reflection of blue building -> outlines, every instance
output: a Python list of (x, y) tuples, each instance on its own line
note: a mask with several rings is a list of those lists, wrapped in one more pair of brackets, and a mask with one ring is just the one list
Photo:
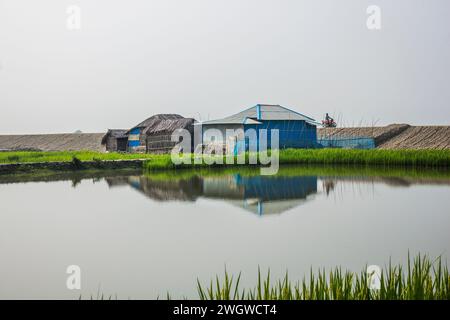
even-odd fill
[(297, 206), (306, 200), (308, 196), (317, 193), (317, 176), (242, 176), (238, 174), (230, 176), (215, 178), (209, 178), (207, 177), (203, 179), (203, 196), (211, 198), (220, 198), (225, 199), (234, 204), (261, 215), (261, 214), (280, 213)]
[(311, 195), (317, 193), (317, 176), (243, 176), (239, 174), (207, 177), (195, 176), (185, 179), (170, 179), (154, 180), (148, 176), (108, 177), (108, 183), (112, 186), (127, 184), (154, 200), (161, 201), (196, 201), (199, 197), (214, 199), (219, 199), (260, 215), (264, 214), (281, 213), (302, 204)]

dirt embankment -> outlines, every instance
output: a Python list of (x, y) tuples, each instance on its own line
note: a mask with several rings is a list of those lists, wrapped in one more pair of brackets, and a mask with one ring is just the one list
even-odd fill
[(450, 126), (413, 126), (415, 127), (410, 127), (406, 130), (377, 146), (382, 149), (450, 149)]
[[(318, 138), (340, 138), (363, 137), (374, 137), (377, 148), (384, 149), (450, 149), (450, 126), (412, 126), (405, 124), (394, 124), (382, 127), (364, 127), (342, 128), (318, 128)], [(0, 151), (32, 150), (41, 151), (65, 151), (88, 150), (92, 151), (105, 152), (105, 146), (100, 143), (105, 133), (76, 133), (72, 134), (48, 134), (26, 135), (0, 135)]]
[(105, 146), (100, 143), (105, 133), (74, 133), (72, 134), (47, 134), (25, 135), (0, 135), (0, 151), (15, 151), (22, 150), (45, 151), (66, 151), (87, 150), (92, 151), (105, 152)]
[(321, 138), (341, 138), (364, 137), (370, 137), (374, 138), (377, 148), (384, 149), (450, 149), (450, 126), (412, 126), (405, 124), (393, 124), (382, 127), (366, 127), (344, 128), (322, 128), (318, 129), (318, 136)]

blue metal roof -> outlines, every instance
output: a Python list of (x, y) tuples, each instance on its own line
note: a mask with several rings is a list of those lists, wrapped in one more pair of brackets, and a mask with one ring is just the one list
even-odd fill
[(302, 114), (282, 106), (278, 105), (259, 104), (233, 115), (221, 119), (206, 121), (201, 123), (202, 125), (207, 124), (243, 124), (246, 119), (269, 120), (290, 120), (297, 121), (301, 120), (309, 123), (315, 125), (320, 124), (312, 118), (306, 116)]

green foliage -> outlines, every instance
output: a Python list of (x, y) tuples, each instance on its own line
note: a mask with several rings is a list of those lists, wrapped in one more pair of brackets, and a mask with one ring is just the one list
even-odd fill
[(72, 164), (74, 168), (78, 169), (82, 168), (82, 161), (75, 156), (73, 156), (72, 160)]
[(419, 255), (412, 260), (408, 255), (408, 264), (406, 272), (402, 269), (402, 265), (392, 266), (390, 262), (381, 273), (379, 290), (369, 288), (369, 276), (365, 270), (358, 274), (342, 270), (339, 266), (328, 273), (323, 269), (315, 273), (311, 270), (308, 279), (304, 278), (301, 282), (293, 282), (289, 279), (287, 271), (283, 279), (273, 282), (271, 280), (269, 269), (267, 275), (263, 277), (259, 268), (255, 287), (248, 289), (240, 288), (241, 273), (236, 279), (228, 274), (227, 269), (222, 280), (217, 276), (206, 287), (197, 280), (197, 289), (200, 300), (234, 300), (238, 299), (259, 300), (397, 300), (450, 300), (450, 275), (447, 267), (442, 261), (440, 257), (433, 261), (426, 256)]
[(89, 151), (75, 151), (53, 152), (33, 152), (22, 151), (18, 152), (0, 152), (0, 163), (21, 163), (44, 162), (72, 162), (74, 157), (82, 161), (93, 161), (116, 160), (148, 159), (159, 156), (150, 154), (140, 154), (118, 153), (105, 153)]
[[(288, 149), (279, 151), (279, 164), (332, 165), (394, 167), (433, 168), (450, 168), (450, 150), (360, 150), (338, 149)], [(204, 163), (196, 164), (192, 161), (191, 164), (184, 164), (175, 166), (172, 162), (169, 155), (160, 155), (159, 158), (151, 158), (144, 164), (144, 168), (150, 171), (171, 168), (180, 168), (225, 167), (229, 167), (232, 165), (218, 164), (211, 166)], [(245, 166), (248, 166), (248, 160), (250, 156), (247, 152)], [(224, 157), (215, 156), (224, 163), (226, 162)], [(235, 156), (234, 160), (235, 166), (244, 166), (238, 165)], [(193, 160), (193, 155), (190, 160)]]
[[(325, 149), (288, 149), (279, 151), (279, 160), (280, 164), (336, 165), (353, 165), (366, 166), (399, 167), (436, 168), (450, 168), (450, 150), (381, 150), (377, 149), (371, 150)], [(181, 168), (224, 167), (229, 167), (232, 165), (225, 165), (226, 156), (203, 156), (202, 160), (212, 157), (216, 159), (220, 159), (224, 164), (216, 164), (212, 166), (205, 164), (203, 160), (201, 164), (193, 164), (194, 155), (190, 155), (192, 164), (174, 165), (169, 154), (141, 154), (119, 153), (104, 153), (89, 151), (41, 152), (24, 152), (0, 152), (0, 163), (60, 162), (70, 162), (75, 157), (81, 161), (127, 160), (136, 159), (145, 159), (144, 168), (150, 171), (166, 169)], [(250, 156), (247, 152), (245, 156), (247, 165)], [(236, 163), (236, 157), (234, 157), (234, 163)]]
[(280, 163), (287, 164), (287, 163), (304, 164), (334, 164), (357, 165), (398, 166), (423, 167), (450, 167), (450, 150), (383, 150), (379, 149), (369, 150), (329, 149), (288, 149), (280, 152)]

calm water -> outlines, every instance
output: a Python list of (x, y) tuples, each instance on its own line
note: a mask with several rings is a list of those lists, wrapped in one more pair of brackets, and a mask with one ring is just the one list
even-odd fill
[[(437, 174), (380, 173), (342, 172), (338, 174), (328, 171), (290, 168), (273, 177), (264, 177), (245, 172), (202, 174), (182, 173), (175, 176), (143, 176), (138, 173), (55, 176), (43, 178), (29, 177), (20, 178), (0, 177), (0, 298), (72, 298), (96, 296), (98, 291), (121, 298), (155, 298), (169, 292), (175, 297), (196, 297), (196, 278), (205, 281), (226, 269), (237, 274), (241, 270), (243, 285), (255, 284), (258, 265), (264, 270), (269, 267), (276, 278), (288, 270), (292, 279), (301, 279), (311, 268), (340, 266), (358, 272), (367, 264), (385, 265), (391, 256), (393, 263), (404, 263), (409, 249), (412, 254), (419, 252), (447, 257), (450, 249), (450, 179)], [(78, 264), (81, 268), (82, 289), (73, 291), (66, 289), (66, 267)]]

